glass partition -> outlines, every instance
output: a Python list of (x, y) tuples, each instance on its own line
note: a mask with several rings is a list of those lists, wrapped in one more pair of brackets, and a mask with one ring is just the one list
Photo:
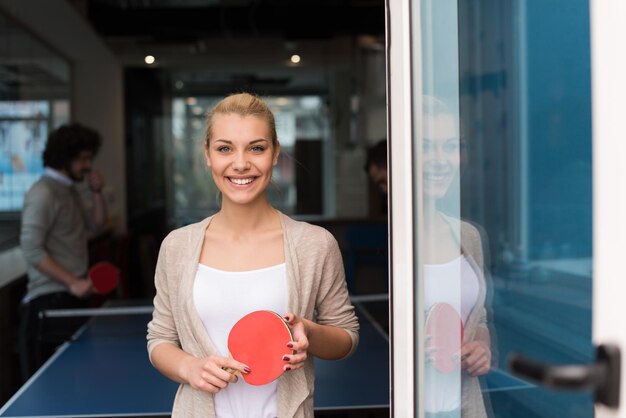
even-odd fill
[(49, 130), (70, 120), (71, 71), (70, 64), (62, 57), (15, 22), (0, 14), (0, 218), (16, 219), (23, 203), (24, 194), (43, 172), (42, 154)]
[(419, 2), (421, 14), (421, 75), (415, 77), (423, 92), (414, 100), (421, 105), (415, 118), (415, 160), (420, 162), (415, 180), (422, 204), (415, 206), (421, 223), (414, 228), (423, 243), (417, 256), (421, 277), (416, 286), (418, 308), (424, 317), (424, 333), (416, 341), (424, 351), (422, 394), (424, 417), (593, 417), (593, 404), (590, 392), (569, 393), (545, 389), (510, 374), (506, 361), (512, 353), (519, 353), (545, 363), (568, 364), (591, 362), (592, 238), (591, 85), (589, 47), (589, 4), (587, 0), (528, 2), (425, 0)]

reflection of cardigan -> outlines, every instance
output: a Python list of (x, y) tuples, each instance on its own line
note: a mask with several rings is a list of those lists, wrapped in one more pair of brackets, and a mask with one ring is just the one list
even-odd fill
[[(485, 306), (486, 298), (486, 288), (484, 266), (483, 242), (478, 229), (470, 223), (443, 215), (444, 220), (449, 224), (455, 239), (460, 244), (461, 250), (474, 270), (479, 281), (479, 293), (476, 303), (469, 316), (464, 328), (463, 343), (467, 343), (474, 340), (478, 328), (487, 328), (486, 310)], [(482, 418), (487, 416), (478, 378), (470, 376), (463, 371), (462, 378), (462, 418)]]
[[(358, 343), (358, 322), (346, 288), (342, 259), (336, 240), (325, 229), (302, 222), (298, 222), (280, 213), (283, 231), (285, 258), (288, 280), (288, 309), (295, 314), (322, 324), (335, 326), (346, 330), (352, 340), (351, 355)], [(148, 350), (151, 356), (153, 348), (162, 343), (175, 344), (191, 355), (201, 358), (218, 353), (215, 347), (211, 342), (193, 303), (192, 290), (205, 232), (212, 218), (210, 217), (200, 222), (175, 230), (166, 237), (161, 246), (155, 275), (156, 295), (154, 301), (153, 319), (148, 325)], [(278, 379), (277, 400), (278, 417), (313, 417), (313, 389), (314, 381), (313, 358), (309, 355), (305, 367), (285, 373)], [(193, 389), (189, 384), (180, 384), (174, 404), (172, 417), (214, 417), (213, 395)]]

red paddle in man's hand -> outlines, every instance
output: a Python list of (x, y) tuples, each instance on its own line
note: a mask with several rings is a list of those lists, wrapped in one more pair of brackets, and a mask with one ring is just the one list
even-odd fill
[(427, 316), (425, 328), (425, 333), (427, 337), (426, 351), (431, 351), (430, 355), (436, 369), (443, 373), (450, 373), (459, 368), (461, 362), (458, 358), (458, 354), (461, 348), (463, 339), (463, 323), (457, 311), (448, 303), (437, 303), (431, 307)]
[(112, 264), (108, 262), (100, 262), (93, 265), (89, 270), (88, 276), (97, 292), (100, 294), (107, 294), (117, 287), (120, 274), (118, 269)]
[(248, 384), (257, 386), (269, 383), (276, 379), (283, 373), (285, 362), (283, 356), (293, 354), (293, 351), (286, 346), (293, 338), (289, 327), (282, 317), (273, 311), (256, 311), (242, 317), (231, 329), (228, 339), (228, 348), (232, 358), (247, 365), (251, 369), (250, 373), (244, 374), (243, 378)]

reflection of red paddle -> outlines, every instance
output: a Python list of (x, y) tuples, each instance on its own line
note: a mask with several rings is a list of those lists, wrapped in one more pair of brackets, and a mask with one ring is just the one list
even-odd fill
[(459, 367), (460, 361), (456, 358), (461, 348), (463, 337), (463, 323), (457, 311), (448, 303), (437, 303), (430, 308), (426, 320), (425, 333), (428, 338), (426, 345), (426, 350), (432, 350), (431, 357), (436, 368), (443, 373), (451, 373)]
[(89, 270), (88, 276), (97, 292), (101, 294), (107, 294), (117, 287), (120, 274), (118, 269), (112, 264), (108, 262), (100, 262), (93, 265)]
[(231, 355), (234, 359), (245, 364), (252, 370), (243, 376), (244, 380), (251, 385), (263, 385), (269, 383), (277, 378), (282, 374), (285, 363), (282, 356), (294, 354), (292, 350), (287, 347), (288, 343), (294, 339), (288, 326), (281, 316), (271, 311), (256, 311), (242, 317), (231, 329), (228, 339), (228, 348)]

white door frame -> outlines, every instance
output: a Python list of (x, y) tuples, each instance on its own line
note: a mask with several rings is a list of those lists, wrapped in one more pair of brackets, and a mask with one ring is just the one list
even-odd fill
[[(391, 258), (390, 271), (392, 279), (390, 289), (390, 300), (392, 311), (390, 332), (391, 350), (390, 362), (391, 406), (390, 411), (392, 417), (414, 417), (420, 403), (416, 396), (416, 388), (421, 388), (422, 374), (418, 364), (424, 364), (421, 360), (423, 353), (415, 345), (416, 331), (415, 324), (416, 306), (414, 285), (416, 281), (415, 260), (416, 237), (414, 233), (414, 207), (420, 203), (414, 200), (414, 175), (421, 177), (421, 173), (414, 173), (413, 133), (414, 115), (422, 113), (415, 112), (413, 100), (417, 89), (421, 89), (421, 84), (411, 82), (422, 79), (415, 70), (420, 68), (420, 54), (412, 54), (419, 46), (412, 45), (411, 21), (420, 10), (419, 1), (401, 0), (386, 0), (387, 40), (387, 66), (388, 128), (389, 165), (390, 249)], [(412, 27), (419, 33), (419, 23)]]
[(616, 410), (597, 406), (597, 418), (615, 417), (626, 418), (626, 385), (623, 380), (626, 375), (626, 364), (624, 357), (626, 346), (626, 326), (622, 323), (626, 317), (626, 265), (625, 261), (626, 245), (626, 135), (626, 56), (624, 52), (626, 47), (626, 0), (591, 0), (591, 58), (592, 94), (593, 175), (593, 344), (614, 343), (622, 350), (620, 408)]

